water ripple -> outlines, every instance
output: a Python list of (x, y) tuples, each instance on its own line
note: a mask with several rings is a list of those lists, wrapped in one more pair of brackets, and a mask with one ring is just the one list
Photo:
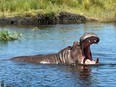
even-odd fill
[[(33, 31), (31, 30), (36, 26), (17, 27), (19, 26), (6, 26), (6, 28), (11, 29), (23, 34), (23, 39), (22, 37), (20, 41), (6, 42), (0, 42), (0, 83), (1, 83), (9, 87), (107, 87), (115, 87), (116, 85), (115, 81), (116, 81), (116, 52), (116, 44), (115, 46), (116, 40), (116, 26), (113, 25), (115, 24), (77, 24), (69, 24), (67, 25), (59, 25), (41, 26), (37, 26), (39, 30)], [(80, 36), (81, 36), (86, 32), (92, 32), (97, 34), (100, 38), (100, 43), (97, 45), (93, 45), (91, 46), (93, 57), (94, 58), (98, 57), (99, 59), (100, 57), (100, 65), (94, 66), (77, 66), (57, 65), (48, 65), (34, 64), (17, 62), (13, 62), (9, 60), (11, 58), (16, 56), (29, 55), (42, 54), (53, 53), (57, 52), (67, 46), (71, 46), (73, 42), (78, 40), (79, 41)]]

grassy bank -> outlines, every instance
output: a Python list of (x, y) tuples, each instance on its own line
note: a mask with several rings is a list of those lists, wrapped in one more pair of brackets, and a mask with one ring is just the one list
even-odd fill
[(55, 13), (56, 15), (60, 12), (62, 11), (66, 11), (68, 12), (80, 14), (85, 16), (97, 18), (101, 21), (109, 22), (112, 21), (116, 21), (116, 0), (0, 0), (0, 17), (4, 17), (19, 16), (33, 16), (39, 14), (46, 14), (51, 13), (51, 14)]

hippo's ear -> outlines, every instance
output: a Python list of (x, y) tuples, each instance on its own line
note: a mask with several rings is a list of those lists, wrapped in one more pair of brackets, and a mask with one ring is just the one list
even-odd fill
[(73, 47), (74, 46), (78, 45), (78, 41), (76, 41), (73, 43)]
[(72, 50), (72, 46), (68, 46), (68, 50)]

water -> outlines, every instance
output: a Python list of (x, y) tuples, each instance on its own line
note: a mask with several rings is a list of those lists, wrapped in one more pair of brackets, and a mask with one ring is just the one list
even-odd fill
[[(116, 44), (115, 46), (116, 40), (116, 24), (74, 24), (68, 25), (70, 24), (66, 25), (59, 25), (39, 26), (1, 26), (0, 28), (5, 28), (17, 31), (18, 32), (23, 34), (22, 38), (20, 40), (5, 42), (1, 42), (0, 40), (0, 85), (4, 86), (13, 87), (116, 87)], [(27, 55), (45, 54), (58, 52), (60, 50), (68, 46), (72, 45), (74, 41), (79, 41), (79, 38), (86, 32), (91, 32), (95, 33), (100, 37), (100, 41), (98, 45), (92, 45), (91, 48), (93, 56), (93, 58), (97, 58), (96, 57), (100, 58), (100, 65), (96, 66), (78, 66), (58, 65), (50, 65), (34, 64), (18, 62), (14, 62), (9, 60), (10, 58), (18, 56)], [(38, 30), (34, 30), (35, 27), (38, 27)]]

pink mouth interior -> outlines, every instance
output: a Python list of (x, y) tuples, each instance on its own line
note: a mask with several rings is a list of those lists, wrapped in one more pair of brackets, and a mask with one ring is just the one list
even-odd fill
[(84, 64), (87, 59), (88, 59), (92, 61), (92, 56), (90, 48), (90, 46), (89, 46), (84, 49), (83, 50), (83, 54), (84, 58), (83, 62)]

